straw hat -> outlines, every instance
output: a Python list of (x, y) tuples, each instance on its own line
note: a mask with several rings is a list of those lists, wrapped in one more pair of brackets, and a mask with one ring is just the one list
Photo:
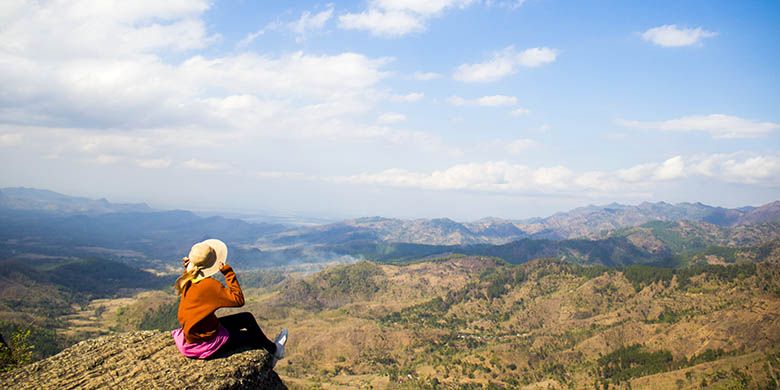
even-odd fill
[(227, 247), (225, 243), (217, 239), (209, 239), (193, 245), (188, 255), (189, 263), (187, 267), (187, 271), (196, 270), (196, 278), (192, 281), (197, 282), (213, 275), (218, 272), (225, 263), (227, 258)]

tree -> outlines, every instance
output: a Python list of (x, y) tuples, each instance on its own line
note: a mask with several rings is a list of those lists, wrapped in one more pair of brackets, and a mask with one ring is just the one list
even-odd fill
[(31, 333), (30, 329), (25, 329), (19, 328), (13, 333), (10, 344), (7, 344), (0, 334), (1, 343), (0, 348), (0, 371), (8, 371), (16, 367), (31, 363), (34, 349), (28, 339)]

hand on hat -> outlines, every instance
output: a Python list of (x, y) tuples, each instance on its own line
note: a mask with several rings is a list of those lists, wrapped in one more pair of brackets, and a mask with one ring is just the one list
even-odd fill
[(188, 257), (183, 257), (182, 259), (184, 268), (186, 269), (188, 267), (190, 260)]
[(226, 261), (224, 262), (223, 262), (220, 268), (220, 273), (221, 271), (224, 275), (231, 267), (227, 264), (227, 261)]

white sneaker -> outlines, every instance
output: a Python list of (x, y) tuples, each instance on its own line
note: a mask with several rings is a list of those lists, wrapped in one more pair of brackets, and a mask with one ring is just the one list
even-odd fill
[(273, 366), (275, 366), (277, 362), (285, 356), (285, 345), (287, 341), (288, 337), (288, 330), (284, 327), (275, 340), (276, 350), (273, 361)]

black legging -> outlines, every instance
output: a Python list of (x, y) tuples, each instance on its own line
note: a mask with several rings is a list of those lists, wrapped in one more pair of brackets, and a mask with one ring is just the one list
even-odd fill
[(240, 347), (261, 348), (265, 349), (271, 354), (275, 354), (276, 350), (276, 346), (274, 342), (268, 339), (259, 326), (251, 313), (247, 312), (243, 312), (218, 318), (223, 327), (227, 329), (230, 335), (229, 340), (225, 347), (231, 349)]

